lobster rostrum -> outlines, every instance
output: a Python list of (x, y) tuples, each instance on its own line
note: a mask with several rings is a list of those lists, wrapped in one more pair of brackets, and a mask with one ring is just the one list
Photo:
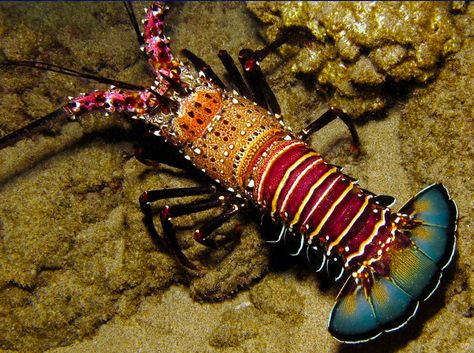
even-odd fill
[[(213, 248), (230, 239), (213, 240), (211, 233), (244, 208), (255, 207), (261, 212), (262, 235), (267, 242), (284, 244), (290, 255), (304, 257), (316, 271), (326, 270), (336, 281), (346, 279), (329, 318), (329, 331), (339, 340), (351, 343), (369, 340), (384, 332), (403, 326), (416, 312), (419, 302), (427, 299), (438, 286), (442, 273), (454, 255), (457, 208), (443, 185), (435, 183), (421, 191), (396, 213), (389, 209), (395, 199), (387, 196), (377, 196), (359, 187), (354, 179), (343, 174), (339, 168), (328, 163), (306, 143), (306, 137), (337, 117), (342, 119), (350, 129), (354, 145), (358, 145), (358, 136), (348, 116), (336, 109), (332, 109), (299, 133), (294, 133), (281, 120), (278, 104), (261, 73), (258, 62), (285, 40), (279, 40), (262, 51), (243, 50), (239, 58), (243, 66), (246, 81), (253, 85), (248, 89), (229, 55), (223, 50), (219, 55), (239, 91), (230, 91), (204, 62), (188, 51), (183, 52), (200, 70), (198, 78), (192, 75), (190, 69), (174, 57), (163, 31), (165, 7), (163, 3), (152, 3), (146, 11), (143, 35), (139, 31), (131, 5), (127, 7), (144, 53), (156, 78), (154, 85), (148, 88), (116, 81), (109, 90), (92, 92), (72, 99), (63, 107), (23, 128), (0, 139), (0, 149), (10, 145), (34, 132), (46, 129), (49, 124), (99, 109), (109, 112), (122, 112), (143, 123), (154, 137), (177, 148), (186, 163), (191, 164), (211, 179), (210, 186), (146, 191), (139, 198), (147, 229), (157, 237), (150, 205), (157, 200), (194, 195), (209, 195), (208, 199), (187, 204), (163, 207), (160, 214), (164, 233), (182, 264), (195, 269), (199, 267), (188, 259), (180, 249), (171, 218), (221, 206), (226, 208), (221, 214), (195, 232), (195, 240)], [(4, 64), (31, 66), (78, 76), (77, 72), (42, 62), (10, 62)], [(182, 167), (181, 162), (155, 156), (156, 161)], [(108, 84), (108, 79), (95, 76), (90, 78)]]

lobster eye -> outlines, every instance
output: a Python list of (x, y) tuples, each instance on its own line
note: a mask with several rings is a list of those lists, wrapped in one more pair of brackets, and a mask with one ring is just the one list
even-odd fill
[(326, 266), (328, 275), (332, 278), (337, 282), (343, 276), (344, 272), (344, 268), (342, 260), (339, 256), (332, 255), (328, 258)]
[(324, 250), (322, 246), (316, 245), (310, 245), (309, 247), (308, 245), (306, 252), (307, 260), (313, 269), (317, 272), (321, 271), (323, 269), (326, 258), (326, 255)]
[(284, 241), (285, 247), (289, 254), (289, 255), (294, 256), (298, 256), (301, 251), (303, 247), (304, 241), (304, 236), (299, 233), (287, 232), (284, 236)]

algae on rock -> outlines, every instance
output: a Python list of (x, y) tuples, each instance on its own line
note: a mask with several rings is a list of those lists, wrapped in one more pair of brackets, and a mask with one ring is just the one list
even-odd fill
[(448, 2), (250, 2), (247, 7), (265, 24), (269, 26), (262, 32), (268, 41), (275, 40), (284, 29), (303, 28), (315, 38), (298, 50), (290, 42), (282, 52), (292, 53), (291, 68), (294, 73), (315, 76), (316, 84), (329, 90), (329, 104), (346, 110), (351, 116), (356, 117), (383, 109), (389, 102), (389, 86), (400, 81), (412, 81), (425, 83), (437, 73), (438, 69), (437, 65), (449, 55), (459, 50), (462, 42), (462, 32), (457, 28), (455, 20), (456, 13), (462, 12), (464, 8), (453, 8)]

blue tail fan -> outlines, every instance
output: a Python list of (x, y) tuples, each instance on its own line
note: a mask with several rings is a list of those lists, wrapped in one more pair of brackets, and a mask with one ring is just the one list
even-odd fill
[(375, 338), (383, 332), (394, 330), (404, 325), (408, 319), (412, 317), (418, 306), (418, 301), (416, 300), (390, 280), (376, 274), (373, 274), (371, 285), (356, 284), (353, 277), (349, 278), (341, 292), (335, 305), (332, 310), (329, 322), (329, 330), (334, 337), (343, 342), (352, 343), (363, 342)]
[(329, 330), (338, 340), (349, 343), (355, 343), (373, 339), (385, 331), (392, 331), (404, 325), (416, 312), (419, 302), (427, 299), (438, 286), (443, 270), (453, 258), (456, 240), (455, 236), (457, 216), (457, 208), (442, 184), (434, 184), (421, 191), (399, 210), (397, 216), (405, 221), (396, 223), (397, 228), (394, 244), (387, 253), (386, 259), (389, 270), (385, 268), (384, 273), (378, 273), (377, 267), (362, 265), (347, 281), (339, 294), (329, 320)]
[(454, 253), (456, 239), (455, 235), (457, 224), (457, 208), (453, 200), (450, 199), (448, 192), (442, 184), (433, 184), (420, 192), (404, 206), (399, 210), (399, 214), (408, 215), (412, 221), (407, 230), (407, 234), (421, 251), (442, 269), (449, 264)]

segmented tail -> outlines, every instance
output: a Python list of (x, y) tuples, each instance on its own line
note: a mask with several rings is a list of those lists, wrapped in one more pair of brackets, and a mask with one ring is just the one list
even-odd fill
[(420, 192), (394, 215), (395, 237), (388, 252), (378, 263), (362, 267), (349, 278), (342, 289), (332, 310), (329, 322), (329, 330), (339, 340), (350, 343), (355, 343), (372, 339), (385, 331), (392, 331), (404, 325), (416, 312), (419, 302), (428, 299), (438, 286), (443, 271), (450, 262), (454, 254), (456, 238), (457, 208), (442, 184), (433, 184)]

